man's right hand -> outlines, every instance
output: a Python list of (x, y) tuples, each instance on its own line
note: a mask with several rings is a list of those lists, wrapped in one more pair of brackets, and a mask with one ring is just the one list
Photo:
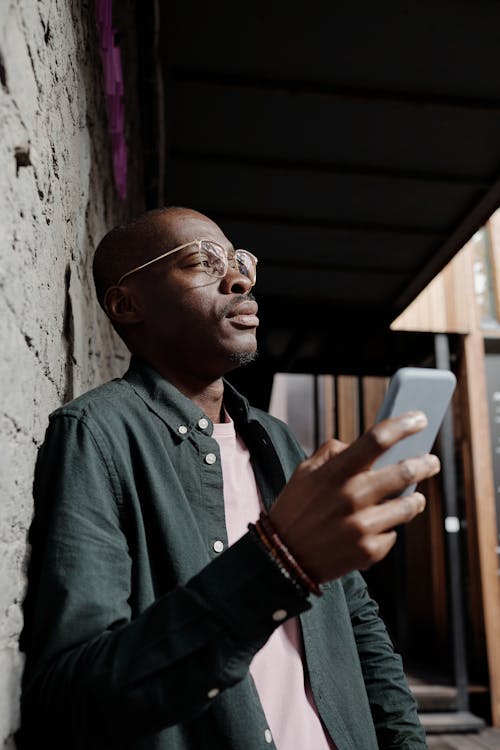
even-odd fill
[(418, 492), (391, 500), (409, 485), (430, 477), (439, 472), (440, 464), (437, 457), (429, 454), (372, 471), (371, 466), (378, 457), (395, 443), (424, 428), (428, 422), (422, 412), (414, 412), (378, 423), (348, 447), (336, 440), (329, 440), (309, 458), (300, 464), (279, 496), (269, 514), (271, 520), (282, 540), (310, 576), (320, 583), (332, 580), (356, 569), (366, 569), (386, 556), (396, 541), (395, 527), (410, 521), (425, 509), (425, 497)]

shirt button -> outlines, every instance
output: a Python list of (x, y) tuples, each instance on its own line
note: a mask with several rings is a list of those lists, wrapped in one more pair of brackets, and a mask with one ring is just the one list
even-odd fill
[(204, 459), (207, 464), (211, 465), (215, 463), (217, 459), (216, 455), (212, 453), (208, 453), (205, 457), (205, 459)]
[(212, 699), (216, 697), (220, 692), (220, 691), (217, 687), (210, 689), (207, 694), (208, 699)]
[(223, 551), (224, 547), (224, 543), (220, 540), (216, 540), (213, 544), (213, 548), (215, 552), (219, 553)]
[(204, 430), (205, 429), (208, 427), (208, 420), (205, 418), (201, 418), (198, 422), (198, 424), (199, 428)]
[(178, 432), (183, 435), (187, 433), (188, 429), (185, 425), (180, 425), (178, 428)]
[(270, 744), (272, 741), (272, 734), (269, 728), (267, 728), (264, 733), (264, 736), (267, 743)]
[(288, 614), (286, 610), (282, 609), (277, 609), (272, 615), (272, 619), (277, 622), (281, 622), (281, 621), (285, 620)]

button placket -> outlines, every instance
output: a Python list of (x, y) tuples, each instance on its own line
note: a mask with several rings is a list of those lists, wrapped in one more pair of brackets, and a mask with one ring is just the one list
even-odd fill
[[(220, 459), (218, 443), (212, 436), (197, 428), (194, 432), (199, 454), (199, 459), (202, 468), (201, 475), (202, 483), (201, 488), (203, 502), (203, 529), (209, 553), (212, 558), (219, 556), (228, 547), (223, 492), (222, 464)], [(208, 430), (212, 424), (208, 422)]]

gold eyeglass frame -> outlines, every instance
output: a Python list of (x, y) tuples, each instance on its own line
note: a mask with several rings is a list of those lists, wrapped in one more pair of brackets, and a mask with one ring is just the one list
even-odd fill
[(256, 282), (256, 268), (258, 261), (257, 257), (249, 251), (241, 249), (236, 249), (231, 260), (229, 257), (228, 251), (218, 242), (205, 238), (199, 238), (183, 244), (156, 257), (151, 260), (136, 267), (122, 275), (116, 284), (117, 287), (122, 283), (124, 279), (133, 274), (170, 255), (194, 244), (198, 244), (198, 252), (201, 253), (201, 242), (207, 242), (221, 248), (224, 254), (226, 261), (226, 268), (224, 274), (220, 276), (214, 273), (210, 273), (204, 269), (207, 275), (217, 278), (224, 278), (227, 272), (230, 263), (235, 261), (236, 254), (239, 252), (244, 252), (252, 258), (255, 264), (255, 277), (252, 283), (252, 288)]

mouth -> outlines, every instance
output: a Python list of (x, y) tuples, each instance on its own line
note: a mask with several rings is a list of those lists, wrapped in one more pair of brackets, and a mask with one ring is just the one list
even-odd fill
[(258, 306), (254, 300), (246, 300), (237, 304), (228, 312), (226, 316), (234, 326), (245, 328), (256, 328), (259, 324), (259, 320), (257, 316)]

